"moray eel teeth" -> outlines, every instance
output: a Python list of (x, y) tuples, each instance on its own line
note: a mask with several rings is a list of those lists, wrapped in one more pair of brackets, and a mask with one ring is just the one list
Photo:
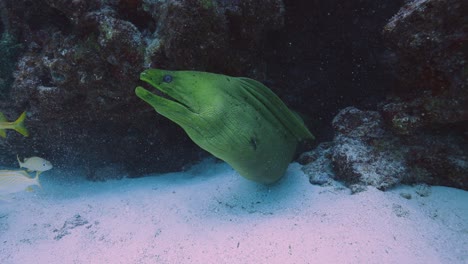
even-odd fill
[(141, 87), (135, 89), (136, 95), (153, 107), (157, 112), (181, 126), (192, 140), (202, 148), (231, 165), (241, 176), (254, 181), (267, 184), (274, 183), (282, 177), (292, 159), (299, 141), (315, 139), (297, 115), (289, 110), (283, 102), (270, 90), (262, 84), (254, 80), (204, 72), (188, 71), (171, 71), (155, 69), (148, 69), (141, 73), (139, 78), (170, 97), (166, 99)]

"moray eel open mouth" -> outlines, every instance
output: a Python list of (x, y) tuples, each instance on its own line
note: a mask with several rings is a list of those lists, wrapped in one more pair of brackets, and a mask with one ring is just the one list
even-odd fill
[[(179, 87), (172, 85), (170, 90), (163, 83), (167, 83), (170, 78), (172, 82), (172, 77), (167, 77), (171, 75), (158, 76), (150, 75), (147, 71), (143, 71), (140, 76), (140, 80), (141, 80), (149, 84), (156, 89), (155, 94), (142, 87), (138, 86), (135, 90), (138, 97), (139, 97), (151, 105), (159, 112), (158, 109), (167, 108), (172, 108), (176, 111), (181, 108), (185, 108), (187, 110), (191, 112), (195, 112), (193, 108), (190, 104), (190, 101), (185, 98), (179, 91), (183, 91), (183, 87)], [(157, 77), (161, 77), (158, 81)]]

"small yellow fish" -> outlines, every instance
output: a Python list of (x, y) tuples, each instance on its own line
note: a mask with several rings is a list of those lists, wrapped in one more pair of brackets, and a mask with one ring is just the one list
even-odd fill
[(29, 171), (43, 172), (52, 169), (53, 167), (51, 163), (43, 158), (37, 157), (24, 158), (23, 162), (21, 162), (18, 155), (17, 154), (17, 158), (19, 165), (20, 168), (25, 168)]
[(30, 190), (30, 186), (36, 185), (41, 187), (39, 180), (38, 172), (35, 178), (31, 178), (29, 174), (23, 170), (12, 171), (14, 170), (0, 170), (0, 195), (10, 194), (26, 190)]
[(26, 117), (26, 112), (23, 112), (17, 120), (13, 122), (8, 122), (4, 115), (0, 112), (0, 136), (5, 138), (6, 136), (6, 129), (12, 129), (16, 131), (26, 137), (29, 135), (28, 131), (24, 125), (24, 121)]

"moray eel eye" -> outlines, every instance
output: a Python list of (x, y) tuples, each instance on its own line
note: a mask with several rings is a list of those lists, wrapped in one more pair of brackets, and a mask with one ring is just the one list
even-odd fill
[(170, 75), (164, 75), (163, 80), (163, 82), (170, 83), (173, 79), (174, 78)]

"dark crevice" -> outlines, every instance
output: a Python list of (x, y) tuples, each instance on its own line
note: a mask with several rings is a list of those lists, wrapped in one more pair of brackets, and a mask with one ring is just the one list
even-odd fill
[(393, 2), (375, 1), (343, 2), (337, 1), (285, 0), (286, 13), (284, 29), (278, 32), (272, 32), (268, 35), (267, 56), (269, 67), (269, 76), (275, 84), (276, 90), (289, 106), (302, 113), (314, 113), (313, 121), (310, 125), (323, 133), (319, 138), (330, 139), (332, 135), (330, 125), (332, 119), (340, 109), (351, 105), (364, 109), (375, 108), (374, 104), (383, 98), (389, 82), (382, 63), (385, 52), (381, 32), (388, 19), (396, 13), (402, 4), (402, 0)]
[(148, 13), (143, 10), (142, 5), (142, 0), (120, 0), (117, 9), (120, 17), (124, 20), (126, 20), (130, 22), (137, 27), (140, 31), (147, 30), (150, 32), (154, 32), (156, 24), (153, 19)]

